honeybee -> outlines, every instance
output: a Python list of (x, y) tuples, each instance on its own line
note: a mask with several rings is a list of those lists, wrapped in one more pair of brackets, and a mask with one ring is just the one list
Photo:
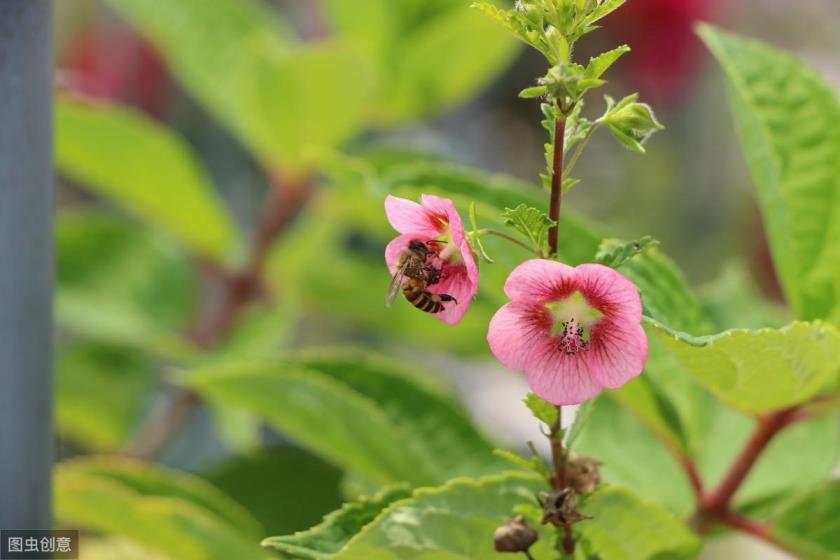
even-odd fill
[(439, 252), (437, 246), (444, 242), (434, 241), (424, 242), (413, 238), (409, 243), (408, 247), (400, 256), (396, 272), (393, 277), (385, 300), (386, 306), (390, 306), (396, 298), (397, 293), (401, 289), (406, 299), (417, 308), (430, 313), (437, 313), (445, 309), (444, 303), (454, 301), (457, 305), (457, 301), (453, 296), (446, 294), (438, 294), (430, 292), (427, 287), (438, 283), (441, 279), (441, 270), (434, 266), (433, 261)]

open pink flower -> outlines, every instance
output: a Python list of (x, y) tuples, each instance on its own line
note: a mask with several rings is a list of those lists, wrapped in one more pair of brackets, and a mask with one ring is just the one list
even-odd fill
[(616, 388), (640, 374), (647, 357), (647, 339), (640, 323), (642, 308), (638, 290), (632, 282), (611, 268), (596, 264), (586, 264), (575, 267), (544, 259), (532, 259), (518, 266), (507, 279), (504, 289), (511, 301), (503, 306), (492, 319), (489, 326), (488, 343), (495, 356), (508, 368), (525, 371), (528, 384), (534, 393), (556, 405), (576, 404), (593, 397), (603, 388)]
[(388, 196), (385, 201), (385, 213), (392, 227), (401, 234), (388, 244), (385, 251), (385, 257), (389, 272), (393, 275), (397, 270), (401, 255), (407, 248), (411, 240), (419, 240), (437, 252), (432, 264), (440, 273), (440, 280), (427, 286), (428, 291), (437, 294), (447, 294), (458, 300), (445, 303), (445, 309), (432, 315), (447, 323), (454, 324), (460, 322), (477, 290), (478, 280), (478, 270), (472, 250), (466, 238), (463, 223), (451, 200), (431, 195), (422, 194), (421, 204), (402, 198)]

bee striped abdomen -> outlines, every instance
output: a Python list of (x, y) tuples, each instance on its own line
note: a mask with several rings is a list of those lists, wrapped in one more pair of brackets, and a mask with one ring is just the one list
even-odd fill
[(445, 308), (435, 295), (422, 288), (409, 282), (403, 289), (404, 295), (409, 302), (417, 308), (429, 313), (438, 313)]

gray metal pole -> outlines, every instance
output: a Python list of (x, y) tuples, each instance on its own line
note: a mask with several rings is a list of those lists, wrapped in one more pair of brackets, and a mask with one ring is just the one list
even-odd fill
[(52, 57), (51, 32), (52, 0), (0, 0), (0, 529), (50, 529), (52, 438), (52, 394), (51, 309), (53, 270), (52, 233), (53, 203), (52, 138)]

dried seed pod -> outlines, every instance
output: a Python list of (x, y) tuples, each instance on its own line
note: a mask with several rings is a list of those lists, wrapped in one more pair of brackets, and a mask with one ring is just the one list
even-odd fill
[(543, 508), (543, 514), (542, 524), (550, 523), (556, 526), (568, 526), (583, 520), (591, 518), (579, 513), (577, 509), (577, 501), (575, 493), (572, 488), (567, 488), (560, 490), (556, 490), (549, 493), (544, 492), (540, 494), (540, 502)]
[(599, 468), (602, 463), (599, 461), (590, 457), (582, 456), (573, 456), (566, 464), (566, 483), (579, 494), (588, 494), (592, 492), (600, 482), (600, 475)]
[(498, 552), (525, 552), (538, 540), (538, 533), (527, 522), (523, 516), (517, 515), (506, 523), (495, 530), (494, 537), (495, 550)]

